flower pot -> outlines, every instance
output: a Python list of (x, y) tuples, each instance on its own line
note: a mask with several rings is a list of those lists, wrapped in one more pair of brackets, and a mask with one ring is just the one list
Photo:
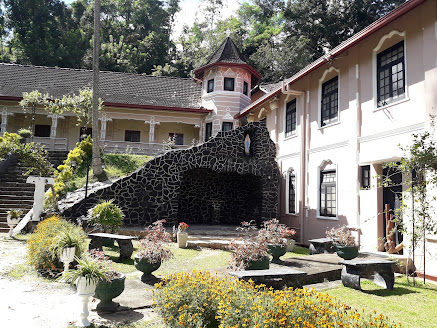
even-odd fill
[(114, 312), (119, 305), (120, 304), (112, 301), (112, 300), (120, 295), (124, 291), (125, 287), (125, 282), (126, 276), (122, 275), (118, 278), (115, 278), (108, 282), (109, 281), (100, 280), (97, 284), (94, 297), (100, 300), (100, 301), (96, 308), (99, 311)]
[(156, 270), (161, 266), (161, 261), (159, 261), (155, 263), (149, 263), (148, 259), (137, 257), (138, 254), (134, 256), (134, 265), (136, 269), (144, 273), (143, 274), (140, 279), (144, 282), (151, 278), (151, 273)]
[(248, 262), (246, 267), (245, 270), (264, 270), (269, 269), (269, 265), (270, 261), (268, 257), (258, 260), (250, 261)]
[(87, 280), (86, 277), (80, 277), (76, 284), (77, 286), (77, 291), (78, 295), (83, 296), (92, 296), (94, 293), (96, 288), (97, 282), (93, 280)]
[(73, 261), (75, 254), (76, 247), (72, 246), (74, 247), (69, 247), (63, 248), (60, 258), (60, 259), (64, 264), (64, 273), (68, 272), (69, 268), (69, 264)]
[(181, 248), (185, 248), (187, 247), (188, 239), (188, 233), (184, 232), (177, 232), (177, 239), (178, 247)]
[(18, 218), (10, 216), (11, 215), (7, 215), (7, 224), (11, 227), (13, 228), (14, 227), (19, 223), (20, 219), (18, 216)]
[(287, 247), (285, 244), (284, 246), (280, 245), (269, 244), (268, 247), (268, 252), (271, 256), (272, 255), (274, 261), (279, 261), (279, 257), (283, 256), (286, 252)]
[(289, 252), (293, 251), (293, 250), (295, 246), (295, 240), (290, 238), (287, 239), (287, 244), (286, 251)]
[(358, 256), (358, 246), (346, 246), (336, 245), (336, 251), (338, 256), (346, 260), (350, 260)]

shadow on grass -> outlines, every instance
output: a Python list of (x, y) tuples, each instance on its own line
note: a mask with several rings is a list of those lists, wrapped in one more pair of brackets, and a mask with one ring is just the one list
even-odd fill
[(413, 294), (417, 293), (416, 291), (412, 290), (409, 288), (399, 287), (399, 284), (396, 283), (393, 290), (388, 290), (375, 284), (371, 281), (363, 281), (362, 285), (361, 283), (363, 293), (384, 297), (396, 296), (400, 296), (409, 294)]

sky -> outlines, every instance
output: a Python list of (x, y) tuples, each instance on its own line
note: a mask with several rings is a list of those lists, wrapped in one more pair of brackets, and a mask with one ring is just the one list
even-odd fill
[[(181, 10), (176, 16), (175, 21), (176, 25), (174, 34), (172, 39), (177, 39), (181, 33), (183, 25), (186, 24), (191, 25), (196, 18), (196, 13), (201, 9), (200, 0), (181, 0), (180, 3)], [(221, 16), (221, 18), (226, 18), (234, 14), (239, 7), (240, 0), (224, 0), (223, 2), (224, 4)], [(64, 0), (65, 3), (69, 4), (76, 0)], [(198, 17), (201, 17), (199, 13)]]

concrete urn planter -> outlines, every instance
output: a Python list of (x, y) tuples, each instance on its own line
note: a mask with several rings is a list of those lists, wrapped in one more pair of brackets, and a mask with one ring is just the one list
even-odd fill
[(293, 251), (293, 250), (295, 246), (295, 240), (290, 238), (287, 238), (287, 244), (286, 251), (289, 252)]
[(177, 239), (178, 247), (181, 248), (186, 248), (188, 243), (188, 233), (184, 232), (177, 232)]
[(273, 256), (273, 261), (279, 261), (279, 258), (285, 254), (287, 250), (287, 246), (285, 244), (284, 246), (280, 245), (273, 244), (269, 244), (268, 247), (268, 253)]
[(69, 265), (73, 260), (75, 255), (76, 247), (72, 246), (74, 247), (67, 247), (63, 248), (62, 252), (60, 256), (60, 260), (64, 263), (64, 273), (68, 272), (69, 270)]
[(119, 307), (119, 303), (114, 302), (111, 300), (122, 294), (125, 288), (125, 282), (126, 276), (122, 274), (119, 278), (115, 278), (108, 282), (103, 280), (99, 281), (96, 287), (95, 293), (94, 297), (100, 300), (100, 301), (96, 308), (98, 311), (113, 312)]
[(159, 261), (155, 263), (149, 263), (149, 259), (145, 258), (138, 257), (138, 254), (134, 256), (134, 265), (136, 269), (144, 273), (141, 277), (141, 281), (146, 281), (151, 277), (151, 273), (156, 270), (161, 266), (161, 261)]
[(356, 258), (358, 255), (358, 246), (346, 246), (336, 245), (336, 251), (338, 256), (346, 260), (350, 260)]
[(258, 259), (260, 260), (249, 261), (245, 269), (246, 270), (265, 270), (269, 269), (270, 260), (267, 256), (266, 258)]
[(88, 319), (89, 312), (88, 307), (88, 300), (90, 296), (94, 295), (97, 283), (96, 281), (86, 279), (86, 277), (80, 277), (76, 284), (77, 286), (77, 293), (82, 299), (82, 311), (80, 315), (81, 321), (76, 323), (76, 326), (83, 327), (87, 327), (91, 325)]

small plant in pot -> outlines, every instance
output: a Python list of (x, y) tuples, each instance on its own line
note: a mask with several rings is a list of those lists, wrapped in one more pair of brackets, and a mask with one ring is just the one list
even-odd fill
[(181, 222), (180, 222), (178, 226), (177, 235), (177, 239), (178, 247), (181, 248), (185, 248), (187, 247), (188, 239), (188, 233), (185, 231), (187, 230), (189, 226), (187, 223)]
[(53, 253), (56, 253), (61, 261), (64, 263), (64, 275), (69, 269), (69, 265), (73, 260), (75, 256), (80, 257), (84, 251), (86, 246), (86, 236), (84, 232), (80, 228), (74, 229), (70, 229), (66, 228), (65, 230), (61, 231), (61, 233), (55, 237), (52, 247), (53, 249)]
[[(120, 207), (113, 203), (115, 200), (101, 200), (91, 211), (91, 219), (90, 223), (96, 228), (101, 230), (106, 233), (116, 233), (123, 224), (123, 220), (125, 216)], [(109, 239), (109, 243), (104, 243), (104, 246), (114, 246), (114, 239), (110, 240)]]
[(347, 226), (343, 226), (338, 228), (333, 228), (325, 233), (328, 238), (332, 239), (337, 251), (337, 255), (341, 257), (346, 260), (350, 260), (358, 256), (358, 247), (355, 242), (355, 238), (352, 234), (350, 230)]
[(279, 223), (278, 219), (271, 219), (273, 220), (268, 220), (263, 223), (263, 227), (259, 230), (257, 239), (261, 243), (266, 243), (268, 247), (268, 251), (272, 256), (274, 261), (278, 261), (280, 256), (285, 255), (287, 246), (287, 241), (284, 237), (283, 231), (286, 229), (285, 225)]
[(18, 134), (21, 138), (21, 142), (24, 143), (25, 143), (27, 139), (31, 137), (32, 133), (29, 129), (25, 129), (23, 128), (18, 130)]
[(295, 237), (296, 231), (293, 229), (284, 228), (282, 232), (282, 237), (286, 239), (287, 243), (287, 247), (286, 251), (289, 252), (293, 251), (293, 250), (295, 246)]
[(22, 211), (20, 210), (11, 210), (7, 211), (7, 223), (10, 229), (9, 234), (10, 237), (12, 234), (13, 229), (17, 226), (20, 220), (20, 216), (22, 215)]
[(107, 269), (106, 274), (105, 272), (106, 279), (100, 279), (97, 284), (95, 292), (94, 297), (100, 300), (100, 301), (96, 308), (98, 310), (96, 311), (113, 312), (119, 307), (119, 303), (113, 301), (113, 299), (119, 296), (124, 291), (125, 287), (125, 282), (126, 276), (118, 272), (113, 269), (113, 262), (101, 251), (94, 249), (90, 251), (90, 256), (99, 262), (101, 266)]
[(166, 231), (163, 225), (166, 221), (164, 220), (158, 220), (145, 229), (145, 237), (139, 241), (139, 252), (134, 257), (134, 264), (137, 269), (143, 273), (140, 279), (144, 282), (152, 278), (151, 273), (159, 268), (162, 262), (171, 258), (173, 255), (167, 244), (171, 242), (171, 234)]

